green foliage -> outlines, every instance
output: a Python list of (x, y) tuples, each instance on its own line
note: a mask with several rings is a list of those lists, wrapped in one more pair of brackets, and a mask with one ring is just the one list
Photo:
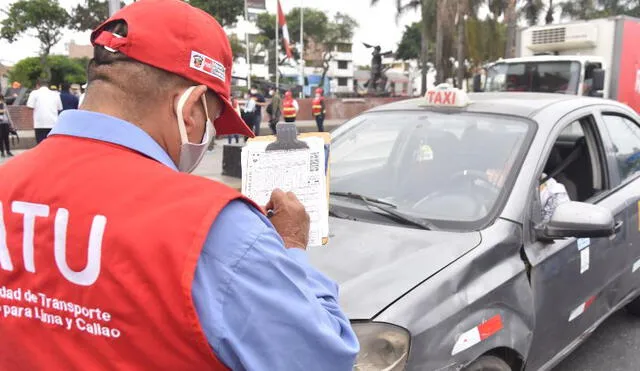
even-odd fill
[(19, 0), (11, 5), (6, 13), (7, 17), (1, 23), (0, 36), (10, 42), (16, 41), (18, 37), (27, 31), (32, 30), (36, 31), (36, 36), (40, 41), (43, 55), (48, 55), (50, 48), (56, 44), (62, 36), (63, 29), (67, 27), (70, 18), (68, 13), (59, 4), (57, 0)]
[[(86, 68), (89, 61), (87, 58), (75, 59), (60, 55), (47, 56), (47, 62), (51, 69), (51, 79), (50, 83), (54, 85), (59, 85), (64, 82), (73, 83), (82, 83), (86, 82)], [(37, 79), (42, 74), (42, 66), (38, 57), (30, 57), (21, 60), (13, 66), (9, 74), (9, 81), (19, 81), (23, 86), (30, 88), (34, 87)]]
[(229, 40), (234, 59), (241, 56), (246, 58), (246, 52), (244, 44), (235, 33), (228, 36)]
[(640, 16), (640, 1), (636, 0), (576, 0), (574, 1), (569, 1), (558, 4), (561, 8), (563, 16), (573, 19), (582, 19), (586, 20), (590, 19), (621, 15), (627, 15), (636, 17)]
[[(70, 25), (73, 29), (82, 31), (95, 29), (96, 27), (109, 18), (109, 11), (108, 2), (105, 0), (85, 0), (84, 4), (78, 4), (73, 10)], [(125, 6), (125, 3), (121, 1), (120, 6), (121, 8)]]
[[(327, 25), (328, 27), (329, 20), (324, 12), (316, 9), (308, 8), (304, 8), (304, 34), (305, 44), (309, 39), (322, 40), (325, 38), (328, 31)], [(299, 40), (300, 28), (300, 8), (294, 8), (286, 15), (287, 25), (290, 35), (293, 40)]]
[(472, 18), (467, 21), (466, 28), (466, 54), (468, 58), (477, 64), (496, 60), (504, 56), (507, 28), (506, 24), (494, 22), (493, 20), (480, 20)]
[(193, 6), (201, 9), (210, 14), (224, 27), (234, 25), (237, 21), (237, 17), (244, 14), (244, 1), (238, 0), (188, 0), (187, 2)]
[(396, 56), (398, 59), (405, 60), (419, 59), (421, 51), (421, 42), (422, 36), (421, 34), (422, 22), (415, 22), (409, 26), (405, 26), (405, 29), (401, 40), (399, 44), (396, 52)]

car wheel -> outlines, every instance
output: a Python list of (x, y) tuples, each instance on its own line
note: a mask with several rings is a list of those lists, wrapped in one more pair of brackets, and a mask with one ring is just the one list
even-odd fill
[(627, 304), (625, 308), (627, 312), (635, 316), (636, 316), (640, 317), (640, 296), (632, 301), (628, 304)]
[(511, 367), (503, 360), (499, 357), (487, 355), (479, 358), (463, 370), (468, 371), (512, 371)]

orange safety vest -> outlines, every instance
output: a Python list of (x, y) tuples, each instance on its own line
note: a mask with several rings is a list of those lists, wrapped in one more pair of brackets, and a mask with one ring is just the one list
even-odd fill
[(0, 179), (12, 179), (0, 184), (0, 351), (0, 370), (227, 370), (212, 350), (200, 325), (191, 294), (195, 268), (209, 229), (223, 207), (241, 195), (227, 186), (202, 178), (178, 172), (127, 148), (105, 142), (55, 134), (38, 146), (0, 167)]
[(318, 97), (320, 98), (314, 98), (314, 100), (312, 102), (312, 112), (313, 116), (317, 116), (323, 114), (322, 103), (324, 98), (322, 97)]
[(296, 111), (295, 107), (293, 103), (293, 99), (284, 99), (282, 102), (282, 108), (283, 114), (285, 118), (295, 118), (296, 116)]

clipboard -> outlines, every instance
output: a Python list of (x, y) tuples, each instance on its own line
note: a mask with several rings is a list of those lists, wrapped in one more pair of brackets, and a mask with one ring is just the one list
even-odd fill
[[(331, 137), (330, 133), (324, 132), (315, 132), (298, 134), (295, 123), (278, 123), (276, 126), (277, 135), (260, 136), (247, 140), (248, 147), (253, 143), (269, 142), (266, 146), (265, 152), (282, 151), (295, 151), (309, 148), (308, 144), (303, 140), (306, 138), (317, 138), (321, 139), (324, 146), (324, 156), (323, 163), (327, 204), (326, 205), (327, 216), (323, 216), (328, 219), (330, 184), (330, 151)], [(328, 227), (325, 235), (323, 235), (321, 240), (324, 247), (328, 242)], [(245, 177), (244, 160), (243, 163), (243, 191), (244, 189)]]

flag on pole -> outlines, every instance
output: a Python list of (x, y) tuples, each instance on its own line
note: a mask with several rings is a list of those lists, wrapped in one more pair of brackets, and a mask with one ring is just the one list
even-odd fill
[(282, 37), (284, 48), (286, 52), (288, 58), (291, 58), (292, 56), (290, 45), (290, 40), (288, 31), (286, 23), (286, 19), (281, 7), (280, 0), (277, 1), (278, 23), (279, 27), (282, 31)]

